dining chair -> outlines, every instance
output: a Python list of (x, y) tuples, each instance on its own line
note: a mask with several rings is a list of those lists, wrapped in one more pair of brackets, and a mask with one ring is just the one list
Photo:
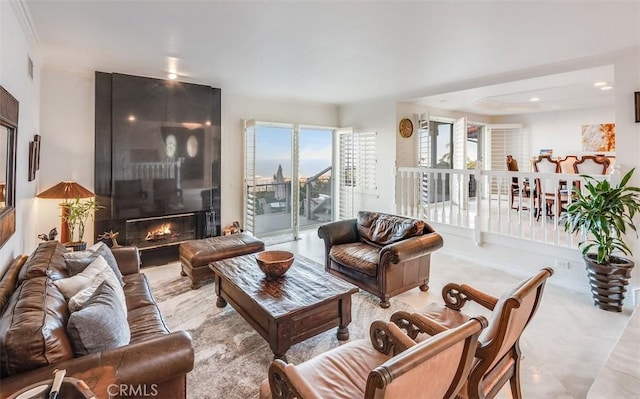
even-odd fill
[[(528, 208), (522, 205), (523, 200), (531, 198), (531, 189), (529, 185), (528, 179), (523, 179), (521, 184), (519, 177), (513, 177), (510, 186), (510, 195), (509, 200), (511, 209), (520, 210), (520, 209), (527, 210)], [(506, 162), (507, 170), (513, 172), (519, 172), (517, 160), (511, 155), (506, 155)]]
[(583, 156), (573, 164), (574, 173), (578, 174), (591, 175), (602, 175), (606, 174), (608, 167), (609, 169), (610, 161), (606, 157), (600, 156)]
[(517, 285), (504, 293), (498, 298), (465, 284), (448, 283), (442, 290), (444, 305), (437, 303), (430, 304), (423, 311), (412, 313), (401, 311), (395, 312), (390, 319), (411, 337), (418, 342), (428, 337), (437, 335), (465, 323), (471, 317), (461, 311), (467, 302), (473, 302), (491, 311), (488, 327), (480, 334), (478, 347), (476, 348), (475, 359), (467, 382), (460, 391), (457, 398), (466, 399), (477, 399), (494, 398), (506, 383), (510, 383), (512, 399), (521, 399), (522, 395), (519, 376), (520, 370), (521, 351), (519, 343), (521, 335), (535, 314), (540, 303), (546, 281), (555, 272), (550, 268), (544, 268), (533, 276), (522, 281)]
[[(561, 190), (561, 182), (558, 178), (545, 177), (543, 178), (535, 178), (535, 189), (538, 194), (538, 203), (541, 208), (544, 203), (546, 216), (553, 216), (553, 210), (555, 210), (555, 215), (560, 215), (562, 208), (562, 204), (568, 202), (568, 197), (565, 190)], [(551, 156), (539, 156), (533, 163), (534, 172), (549, 174), (560, 173), (561, 169), (559, 161), (551, 158)], [(537, 213), (537, 218), (539, 219), (543, 209), (539, 209)]]
[(578, 156), (574, 155), (568, 155), (563, 158), (559, 160), (560, 165), (560, 169), (563, 174), (573, 174), (575, 173), (573, 165), (574, 165), (577, 160), (578, 162)]

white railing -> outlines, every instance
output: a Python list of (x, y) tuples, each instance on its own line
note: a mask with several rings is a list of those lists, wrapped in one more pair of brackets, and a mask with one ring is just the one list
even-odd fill
[[(566, 233), (559, 215), (573, 199), (571, 193), (574, 187), (584, 188), (584, 178), (574, 174), (550, 174), (531, 172), (490, 171), (477, 169), (473, 170), (439, 169), (416, 167), (402, 167), (397, 169), (397, 213), (406, 216), (420, 218), (430, 222), (451, 225), (473, 230), (473, 235), (476, 243), (482, 243), (482, 233), (493, 233), (550, 244), (574, 248), (578, 245), (579, 237)], [(609, 179), (609, 176), (600, 175), (592, 176), (598, 180)]]

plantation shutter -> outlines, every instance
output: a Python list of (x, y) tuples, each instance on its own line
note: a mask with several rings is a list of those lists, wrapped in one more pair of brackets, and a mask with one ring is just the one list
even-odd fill
[[(498, 125), (488, 125), (487, 129), (490, 139), (490, 155), (489, 160), (490, 164), (485, 166), (487, 170), (503, 171), (507, 171), (506, 160), (506, 155), (512, 155), (518, 163), (519, 171), (529, 171), (529, 140), (523, 132), (522, 124), (500, 124)], [(492, 182), (491, 193), (497, 193), (497, 180), (494, 179)], [(506, 194), (508, 190), (508, 184), (503, 184), (502, 194)]]
[(243, 196), (244, 208), (244, 229), (250, 233), (255, 235), (255, 217), (256, 205), (255, 192), (256, 182), (255, 178), (256, 124), (255, 120), (248, 120), (244, 122), (244, 192)]
[[(467, 117), (458, 118), (454, 123), (453, 144), (453, 169), (466, 169), (467, 157), (467, 153), (466, 149), (467, 145)], [(465, 209), (468, 201), (468, 184), (465, 184), (465, 180), (463, 175), (454, 174), (452, 177), (451, 190), (452, 194), (451, 199), (453, 203), (458, 205)]]
[[(433, 142), (431, 135), (429, 119), (428, 113), (423, 113), (419, 115), (418, 122), (418, 166), (433, 168), (433, 156), (432, 152)], [(421, 182), (421, 201), (423, 209), (428, 209), (428, 206), (430, 198), (429, 190), (430, 184), (430, 176), (426, 173), (422, 175)]]
[(377, 160), (376, 155), (376, 132), (355, 132), (350, 128), (337, 129), (338, 139), (339, 179), (338, 219), (347, 219), (355, 217), (354, 202), (356, 194), (375, 194), (377, 190), (376, 179)]

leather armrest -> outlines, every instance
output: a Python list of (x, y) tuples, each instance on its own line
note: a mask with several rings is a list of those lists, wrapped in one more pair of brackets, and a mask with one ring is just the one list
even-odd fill
[(443, 240), (441, 235), (435, 232), (414, 237), (391, 244), (388, 245), (382, 248), (380, 254), (380, 259), (389, 259), (391, 263), (400, 263), (427, 255), (443, 246)]
[(122, 246), (118, 247), (111, 248), (113, 254), (118, 264), (118, 266), (122, 274), (125, 275), (139, 273), (140, 271), (141, 262), (138, 248), (131, 246)]
[(451, 283), (444, 286), (442, 292), (443, 299), (447, 307), (456, 310), (460, 310), (465, 304), (467, 300), (471, 300), (490, 310), (493, 310), (499, 299), (465, 284), (460, 285)]
[(26, 386), (36, 382), (52, 378), (52, 372), (56, 369), (66, 369), (69, 377), (92, 368), (107, 366), (115, 367), (119, 384), (155, 384), (184, 375), (193, 369), (194, 361), (194, 351), (190, 335), (183, 330), (137, 343), (123, 346), (106, 352), (97, 353), (80, 357), (15, 375), (1, 380), (0, 385), (0, 398), (6, 397)]
[(420, 331), (429, 335), (432, 336), (437, 334), (448, 330), (448, 328), (425, 316), (419, 313), (412, 313), (410, 318), (414, 325), (419, 328)]
[(342, 220), (326, 224), (318, 228), (318, 236), (324, 240), (325, 248), (325, 267), (329, 267), (329, 252), (332, 246), (335, 245), (355, 242), (359, 241), (359, 235), (357, 230), (356, 219), (350, 219), (348, 220)]
[[(314, 389), (298, 372), (294, 365), (288, 364), (279, 359), (274, 360), (269, 368), (269, 384), (273, 398), (279, 397), (276, 392), (290, 392), (292, 397), (308, 399), (322, 399), (321, 397)], [(277, 385), (283, 385), (278, 387)]]

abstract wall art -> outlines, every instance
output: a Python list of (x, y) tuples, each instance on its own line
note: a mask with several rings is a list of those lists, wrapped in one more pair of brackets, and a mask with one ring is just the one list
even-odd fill
[(608, 123), (607, 124), (591, 125), (582, 125), (582, 150), (586, 152), (615, 152), (615, 123)]

